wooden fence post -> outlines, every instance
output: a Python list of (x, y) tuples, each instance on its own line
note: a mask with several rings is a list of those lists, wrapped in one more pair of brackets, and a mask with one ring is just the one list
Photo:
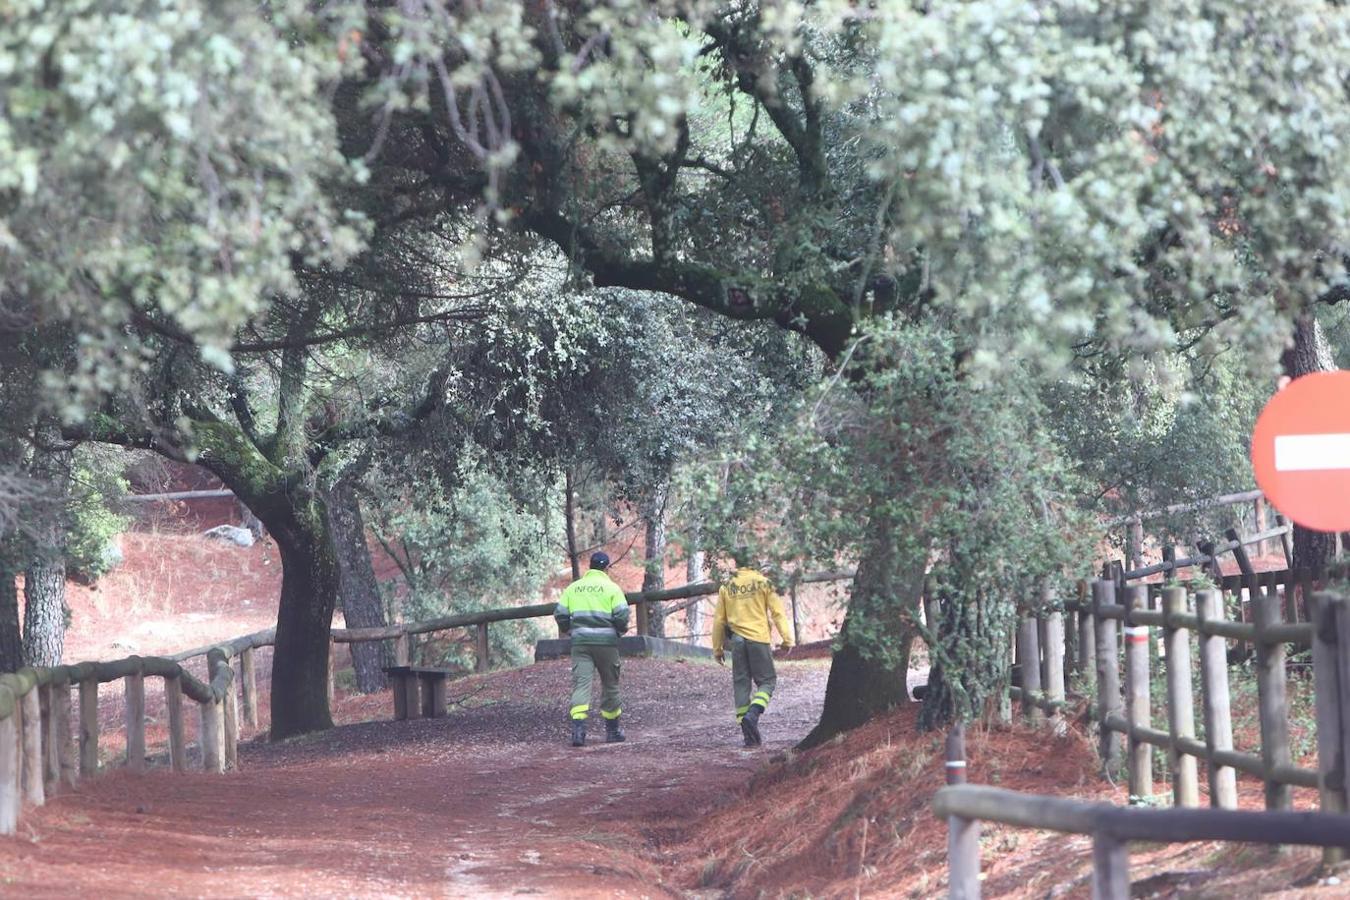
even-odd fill
[[(1292, 568), (1292, 559), (1293, 555), (1291, 537), (1290, 531), (1286, 530), (1280, 536), (1281, 548), (1285, 561), (1285, 568)], [(1274, 517), (1278, 527), (1285, 528), (1288, 524), (1287, 520), (1281, 515), (1278, 514)]]
[(327, 698), (330, 709), (333, 706), (335, 694), (336, 642), (330, 637), (328, 644), (329, 650), (328, 654), (327, 683)]
[(223, 746), (224, 728), (223, 706), (220, 700), (214, 700), (199, 702), (200, 722), (199, 732), (204, 772), (219, 774), (225, 772), (225, 759)]
[(59, 734), (56, 707), (56, 694), (58, 687), (50, 682), (40, 687), (40, 713), (42, 726), (44, 790), (47, 797), (57, 793), (60, 780), (60, 755)]
[(1276, 768), (1291, 765), (1291, 752), (1287, 718), (1286, 649), (1284, 644), (1268, 642), (1265, 636), (1266, 629), (1279, 623), (1281, 617), (1278, 599), (1273, 588), (1268, 591), (1257, 588), (1253, 596), (1253, 612), (1256, 625), (1256, 654), (1258, 689), (1258, 706), (1261, 734), (1261, 753), (1265, 770), (1265, 796), (1267, 809), (1292, 809), (1292, 788), (1279, 782), (1273, 777)]
[(99, 727), (98, 710), (98, 690), (99, 684), (96, 678), (90, 677), (79, 682), (80, 714), (79, 756), (81, 777), (92, 777), (97, 775), (99, 763), (98, 754)]
[(1105, 772), (1113, 774), (1121, 762), (1121, 742), (1118, 734), (1106, 724), (1109, 716), (1121, 714), (1122, 707), (1116, 621), (1102, 614), (1105, 607), (1114, 605), (1116, 584), (1108, 580), (1099, 580), (1093, 584), (1093, 614), (1096, 643), (1097, 703), (1097, 718), (1099, 725), (1099, 751)]
[[(1063, 703), (1066, 699), (1066, 692), (1064, 658), (1065, 652), (1065, 631), (1062, 611), (1056, 610), (1047, 614), (1045, 621), (1045, 642), (1043, 651), (1046, 664), (1046, 695), (1049, 701)], [(1061, 706), (1053, 715), (1054, 732), (1061, 735), (1067, 728)]]
[(1080, 610), (1078, 616), (1078, 634), (1077, 663), (1080, 674), (1095, 682), (1096, 674), (1095, 626), (1093, 613), (1088, 596), (1088, 583), (1080, 580)]
[[(980, 860), (979, 839), (980, 821), (950, 815), (948, 822), (949, 897), (953, 900), (979, 900), (981, 893), (979, 876)], [(958, 722), (951, 728), (946, 739), (945, 766), (947, 784), (964, 784), (966, 780), (966, 761), (963, 723)]]
[(1127, 778), (1130, 803), (1145, 803), (1153, 796), (1153, 752), (1152, 745), (1137, 738), (1133, 729), (1151, 727), (1149, 630), (1147, 626), (1134, 624), (1134, 613), (1148, 608), (1148, 589), (1143, 584), (1127, 588), (1125, 598), (1127, 609), (1125, 624), (1125, 653), (1127, 713), (1132, 732), (1127, 736), (1128, 754)]
[[(1350, 633), (1350, 606), (1345, 597), (1334, 597), (1329, 596), (1327, 606), (1335, 610), (1334, 622), (1336, 643), (1335, 654), (1336, 660), (1335, 665), (1342, 702), (1350, 698)], [(1342, 783), (1349, 804), (1350, 802), (1350, 717), (1342, 706), (1339, 737)], [(1322, 743), (1319, 734), (1319, 751)]]
[(1019, 621), (1017, 634), (1018, 648), (1020, 659), (1022, 711), (1025, 718), (1032, 723), (1038, 723), (1042, 718), (1042, 712), (1037, 703), (1041, 693), (1041, 674), (1038, 647), (1038, 631), (1036, 619), (1024, 613)]
[[(1258, 497), (1253, 502), (1254, 523), (1252, 530), (1256, 533), (1264, 532), (1267, 528), (1266, 504), (1263, 497)], [(1256, 549), (1257, 555), (1262, 557), (1270, 553), (1269, 539), (1257, 542)]]
[(1226, 641), (1223, 637), (1207, 633), (1204, 627), (1207, 623), (1221, 621), (1224, 617), (1223, 597), (1219, 590), (1201, 590), (1197, 595), (1197, 612), (1201, 626), (1199, 642), (1207, 754), (1208, 780), (1211, 806), (1226, 809), (1237, 809), (1236, 777), (1234, 768), (1219, 765), (1214, 759), (1215, 750), (1231, 751), (1233, 747)]
[(1130, 888), (1128, 870), (1128, 856), (1126, 843), (1105, 832), (1098, 832), (1093, 835), (1093, 870), (1092, 893), (1093, 900), (1130, 900)]
[(254, 649), (250, 647), (242, 650), (239, 659), (239, 670), (241, 681), (243, 721), (249, 729), (256, 730), (259, 724)]
[(24, 800), (33, 805), (38, 806), (45, 804), (43, 733), (43, 721), (39, 696), (39, 689), (35, 683), (22, 697), (22, 721), (23, 789)]
[(145, 708), (144, 675), (139, 671), (124, 678), (126, 726), (126, 766), (130, 772), (144, 772), (146, 765)]
[(640, 637), (650, 634), (650, 614), (647, 603), (641, 601), (636, 604), (637, 608), (636, 625), (636, 634)]
[(408, 634), (405, 632), (400, 634), (395, 638), (394, 645), (394, 662), (396, 666), (406, 666), (410, 665), (410, 660), (409, 643), (410, 639)]
[(13, 712), (0, 720), (0, 834), (14, 834), (17, 828), (20, 799), (19, 785), (21, 762), (19, 754), (18, 713), (19, 697), (13, 697)]
[(231, 678), (227, 687), (225, 696), (221, 699), (223, 726), (223, 747), (225, 767), (230, 770), (238, 770), (239, 719), (237, 682), (235, 678)]
[(67, 680), (55, 685), (53, 696), (53, 709), (56, 720), (54, 724), (57, 733), (60, 781), (65, 788), (75, 788), (79, 780), (79, 769), (76, 748), (72, 710), (71, 686)]
[(1176, 626), (1176, 617), (1188, 613), (1187, 593), (1184, 588), (1174, 587), (1163, 590), (1164, 635), (1166, 654), (1166, 676), (1169, 730), (1171, 741), (1169, 756), (1173, 778), (1174, 807), (1195, 807), (1199, 805), (1197, 762), (1194, 756), (1180, 752), (1177, 748), (1179, 739), (1195, 739), (1194, 708), (1189, 630)]
[[(1342, 604), (1328, 594), (1320, 593), (1307, 598), (1307, 616), (1313, 627), (1313, 655), (1315, 710), (1319, 772), (1320, 810), (1325, 813), (1342, 813), (1346, 812), (1345, 755), (1342, 740), (1342, 698), (1345, 694), (1337, 669), (1337, 617), (1344, 614)], [(1345, 860), (1344, 848), (1325, 847), (1323, 851), (1323, 866), (1329, 868)]]
[(169, 754), (171, 770), (175, 772), (183, 772), (187, 771), (186, 749), (182, 703), (182, 694), (181, 677), (176, 675), (164, 678), (164, 694), (169, 737)]
[(1144, 533), (1141, 519), (1136, 518), (1129, 523), (1127, 534), (1127, 558), (1131, 568), (1143, 568), (1143, 551)]
[(476, 663), (475, 672), (484, 673), (490, 670), (490, 652), (488, 623), (479, 623), (476, 628)]

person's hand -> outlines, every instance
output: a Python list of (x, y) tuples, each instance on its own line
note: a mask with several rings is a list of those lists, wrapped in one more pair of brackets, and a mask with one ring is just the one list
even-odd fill
[(789, 655), (794, 648), (794, 644), (784, 642), (780, 647), (780, 651), (784, 654)]
[(725, 661), (724, 654), (721, 650), (714, 655), (716, 662), (720, 665), (725, 665)]

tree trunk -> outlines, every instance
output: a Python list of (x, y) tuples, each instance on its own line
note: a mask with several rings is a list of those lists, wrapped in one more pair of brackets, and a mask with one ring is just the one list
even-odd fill
[(19, 616), (16, 577), (17, 573), (15, 568), (9, 560), (0, 557), (0, 673), (15, 672), (24, 665)]
[[(686, 584), (694, 584), (702, 582), (705, 577), (704, 567), (705, 557), (703, 550), (689, 550), (686, 565)], [(699, 643), (701, 639), (701, 601), (696, 601), (686, 608), (686, 621), (688, 640), (692, 643)], [(691, 539), (695, 541), (700, 537), (698, 527), (694, 525), (691, 529)]]
[[(1285, 373), (1292, 378), (1316, 372), (1335, 370), (1335, 365), (1331, 350), (1319, 324), (1312, 313), (1306, 313), (1296, 320), (1293, 345), (1283, 356), (1282, 361)], [(1293, 556), (1292, 565), (1296, 568), (1308, 568), (1320, 574), (1336, 555), (1337, 539), (1334, 533), (1319, 532), (1294, 524), (1293, 533)]]
[(271, 740), (276, 740), (333, 727), (328, 697), (328, 669), (331, 622), (342, 577), (322, 503), (317, 497), (301, 498), (294, 495), (285, 499), (297, 505), (293, 513), (279, 517), (259, 514), (279, 548), (283, 572), (271, 682)]
[(579, 579), (582, 573), (580, 565), (579, 550), (577, 543), (575, 519), (576, 515), (576, 500), (573, 470), (571, 466), (567, 466), (565, 470), (565, 523), (567, 547), (572, 573), (573, 581)]
[(66, 571), (64, 556), (59, 553), (59, 548), (51, 548), (53, 552), (36, 554), (25, 571), (25, 610), (23, 628), (23, 652), (26, 665), (34, 666), (60, 666), (63, 654), (66, 610), (65, 603), (65, 589)]
[(814, 747), (843, 732), (858, 727), (876, 715), (907, 700), (907, 670), (918, 606), (922, 592), (926, 553), (915, 553), (912, 559), (900, 557), (885, 527), (866, 550), (852, 584), (851, 597), (829, 673), (821, 720), (799, 745), (799, 750)]
[[(387, 624), (378, 584), (370, 556), (363, 517), (355, 487), (358, 470), (353, 467), (333, 484), (327, 495), (327, 507), (332, 536), (340, 571), (340, 600), (348, 628), (382, 627)], [(392, 654), (384, 641), (350, 643), (357, 690), (362, 693), (373, 693), (384, 689), (388, 684), (382, 667), (393, 664)]]
[[(664, 481), (652, 490), (643, 513), (646, 535), (644, 554), (644, 572), (642, 590), (646, 592), (664, 588), (664, 576), (666, 545), (666, 501), (668, 485)], [(649, 635), (656, 637), (665, 637), (665, 611), (662, 604), (649, 602)]]

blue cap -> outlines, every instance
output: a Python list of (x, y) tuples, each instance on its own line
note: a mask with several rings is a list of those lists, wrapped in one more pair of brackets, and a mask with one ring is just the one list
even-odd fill
[(591, 569), (603, 570), (608, 568), (611, 561), (607, 554), (602, 551), (597, 551), (591, 555), (589, 563)]

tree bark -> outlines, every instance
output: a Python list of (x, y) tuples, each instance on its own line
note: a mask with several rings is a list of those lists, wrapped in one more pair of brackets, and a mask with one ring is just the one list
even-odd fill
[(565, 468), (565, 522), (567, 547), (572, 573), (573, 582), (581, 577), (581, 571), (575, 521), (576, 514), (574, 474), (570, 465)]
[(0, 672), (15, 672), (24, 665), (19, 615), (16, 578), (17, 572), (11, 561), (0, 555)]
[(276, 740), (333, 727), (328, 696), (329, 639), (332, 617), (342, 579), (323, 503), (317, 496), (297, 496), (298, 491), (287, 498), (296, 508), (269, 515), (258, 513), (279, 548), (283, 572), (271, 682), (271, 740)]
[(913, 624), (922, 592), (926, 554), (915, 554), (915, 559), (902, 558), (884, 525), (869, 543), (852, 584), (850, 600), (827, 681), (824, 703), (819, 723), (798, 746), (800, 750), (820, 745), (838, 734), (861, 725), (874, 716), (908, 699), (906, 679), (911, 646), (916, 632)]
[[(652, 490), (643, 512), (646, 534), (644, 553), (644, 573), (642, 588), (644, 592), (663, 589), (667, 537), (666, 530), (666, 499), (669, 485), (663, 481)], [(649, 602), (649, 635), (656, 637), (665, 637), (665, 612), (663, 604), (656, 602)]]
[(61, 663), (64, 645), (65, 619), (65, 591), (66, 569), (64, 556), (57, 552), (39, 553), (30, 561), (25, 574), (25, 609), (23, 629), (23, 652), (25, 663), (31, 666), (55, 666)]
[[(1315, 316), (1310, 312), (1302, 315), (1295, 324), (1293, 345), (1282, 357), (1285, 374), (1292, 378), (1316, 372), (1332, 371), (1336, 368), (1330, 347)], [(1293, 530), (1293, 567), (1306, 568), (1320, 574), (1336, 555), (1337, 539), (1335, 534), (1311, 530), (1295, 524)]]
[[(686, 584), (693, 584), (701, 583), (705, 577), (705, 556), (704, 551), (690, 548), (687, 552), (686, 571)], [(686, 622), (688, 638), (691, 643), (699, 643), (701, 631), (701, 602), (695, 602), (686, 608)], [(690, 528), (691, 541), (696, 542), (700, 536), (700, 530), (696, 524)]]
[[(370, 556), (364, 521), (355, 487), (355, 480), (359, 473), (354, 466), (340, 477), (327, 494), (327, 510), (341, 578), (339, 596), (348, 628), (381, 627), (387, 624), (378, 584)], [(362, 693), (373, 693), (384, 689), (388, 684), (382, 667), (393, 664), (392, 654), (383, 641), (350, 643), (357, 690)]]

